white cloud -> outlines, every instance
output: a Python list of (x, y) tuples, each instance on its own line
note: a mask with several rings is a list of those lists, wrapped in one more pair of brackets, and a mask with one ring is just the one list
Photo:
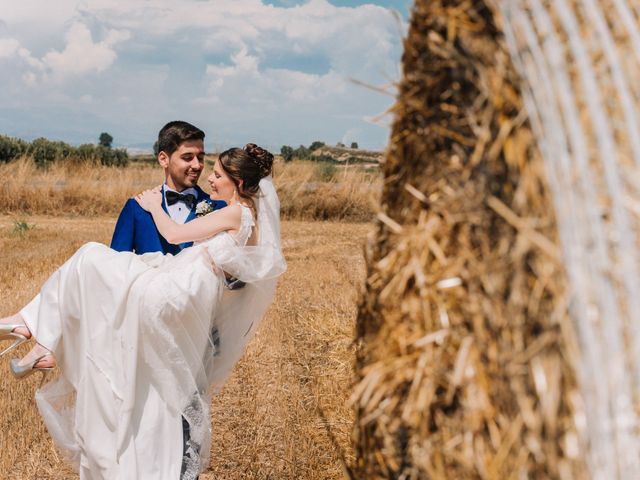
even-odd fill
[(0, 10), (0, 19), (5, 25), (12, 26), (17, 26), (21, 28), (33, 28), (32, 33), (37, 36), (47, 35), (52, 32), (58, 33), (63, 29), (65, 24), (75, 15), (80, 2), (77, 0), (34, 0), (18, 1), (2, 0), (2, 7)]
[(65, 40), (64, 50), (59, 51), (52, 49), (38, 59), (15, 38), (0, 38), (0, 59), (14, 57), (18, 63), (15, 66), (24, 68), (21, 77), (26, 86), (34, 86), (40, 83), (55, 80), (59, 82), (69, 77), (102, 72), (113, 64), (117, 57), (115, 49), (116, 45), (130, 39), (129, 31), (112, 29), (107, 31), (104, 40), (94, 43), (90, 29), (84, 24), (76, 21), (69, 27), (64, 36)]
[(224, 78), (236, 75), (256, 75), (258, 71), (258, 61), (257, 57), (249, 55), (246, 47), (242, 47), (240, 51), (234, 54), (232, 54), (230, 58), (234, 66), (214, 65), (207, 65), (206, 74), (213, 78), (216, 86), (222, 86)]
[(345, 74), (380, 73), (383, 69), (395, 74), (397, 59), (390, 55), (393, 48), (399, 45), (396, 21), (386, 9), (373, 5), (364, 5), (357, 8), (337, 7), (324, 0), (311, 0), (305, 4), (289, 8), (279, 8), (264, 4), (258, 0), (221, 0), (211, 1), (185, 0), (178, 2), (171, 0), (155, 0), (152, 7), (140, 0), (116, 7), (115, 0), (95, 0), (92, 4), (92, 17), (106, 26), (116, 26), (134, 31), (137, 37), (164, 44), (174, 39), (181, 44), (190, 45), (213, 54), (228, 54), (250, 46), (250, 54), (265, 57), (275, 54), (319, 55), (324, 57), (334, 69)]
[(16, 39), (12, 38), (7, 38), (3, 39), (0, 39), (0, 58), (4, 58), (11, 57), (17, 54), (20, 47), (20, 43)]
[[(386, 142), (386, 129), (368, 125), (365, 119), (385, 110), (393, 100), (352, 84), (350, 78), (377, 85), (397, 77), (401, 43), (396, 21), (386, 8), (367, 4), (354, 8), (337, 7), (324, 0), (314, 0), (288, 8), (269, 6), (258, 0), (129, 0), (93, 0), (89, 2), (78, 0), (30, 0), (1, 10), (0, 19), (4, 24), (0, 40), (0, 82), (7, 87), (0, 94), (0, 105), (12, 107), (26, 116), (44, 106), (68, 110), (84, 131), (87, 114), (106, 122), (95, 130), (114, 129), (113, 135), (122, 142), (148, 141), (165, 121), (181, 117), (212, 129), (217, 143), (236, 143), (250, 132), (275, 144), (302, 143), (312, 140), (340, 141), (347, 131), (364, 137), (353, 141), (378, 147)], [(40, 125), (46, 129), (46, 117)], [(49, 23), (42, 15), (52, 17)]]
[(0, 60), (5, 59), (5, 61), (9, 61), (13, 59), (18, 70), (22, 67), (29, 70), (24, 71), (20, 77), (26, 86), (34, 86), (37, 82), (38, 77), (36, 72), (42, 71), (43, 67), (42, 62), (33, 57), (27, 48), (22, 47), (19, 41), (13, 38), (0, 39)]
[(212, 104), (219, 103), (226, 99), (233, 98), (235, 107), (253, 104), (260, 104), (262, 109), (276, 110), (284, 108), (288, 105), (295, 105), (299, 108), (306, 106), (313, 106), (320, 102), (343, 94), (347, 87), (347, 80), (332, 69), (325, 74), (312, 74), (285, 68), (260, 68), (260, 62), (258, 58), (247, 53), (247, 48), (243, 47), (240, 51), (230, 56), (230, 64), (207, 65), (206, 72), (209, 81), (207, 96), (198, 98), (197, 102)]
[(53, 50), (44, 55), (42, 61), (54, 78), (62, 78), (70, 76), (103, 71), (113, 64), (117, 56), (114, 46), (130, 38), (129, 32), (118, 30), (109, 30), (104, 40), (100, 42), (94, 42), (89, 28), (84, 24), (77, 22), (71, 26), (66, 35), (66, 44), (64, 50), (60, 52)]

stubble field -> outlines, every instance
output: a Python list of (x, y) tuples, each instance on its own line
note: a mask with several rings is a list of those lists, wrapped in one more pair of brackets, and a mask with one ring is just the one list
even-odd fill
[[(241, 361), (221, 393), (214, 399), (212, 407), (213, 442), (210, 467), (201, 479), (343, 479), (342, 458), (351, 458), (350, 441), (352, 413), (347, 403), (352, 382), (353, 330), (357, 295), (364, 272), (362, 245), (368, 229), (365, 223), (285, 221), (283, 225), (283, 243), (289, 269), (280, 281), (275, 301)], [(112, 215), (97, 218), (0, 215), (0, 315), (12, 314), (32, 298), (49, 274), (86, 241), (109, 242), (116, 217)], [(10, 376), (7, 359), (0, 362), (0, 479), (69, 479), (78, 478), (57, 454), (35, 407), (34, 394), (38, 381), (37, 375), (18, 383)], [(15, 355), (26, 353), (26, 346)]]

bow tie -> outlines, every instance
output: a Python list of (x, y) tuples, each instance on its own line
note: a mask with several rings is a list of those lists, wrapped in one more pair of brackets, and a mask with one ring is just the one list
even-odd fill
[(170, 191), (166, 191), (166, 199), (168, 205), (172, 205), (178, 202), (183, 202), (189, 209), (193, 209), (196, 204), (196, 196), (192, 194), (183, 194), (168, 190)]

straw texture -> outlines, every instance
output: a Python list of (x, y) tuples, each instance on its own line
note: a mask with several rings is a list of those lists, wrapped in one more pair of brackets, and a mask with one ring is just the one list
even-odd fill
[(403, 56), (403, 70), (389, 150), (383, 168), (382, 210), (366, 247), (367, 277), (357, 320), (357, 383), (352, 398), (357, 417), (354, 432), (357, 459), (350, 472), (354, 478), (474, 479), (479, 478), (583, 478), (585, 472), (576, 424), (582, 414), (574, 366), (578, 354), (568, 312), (566, 284), (551, 200), (540, 155), (525, 114), (518, 80), (497, 21), (498, 11), (485, 1), (416, 0)]

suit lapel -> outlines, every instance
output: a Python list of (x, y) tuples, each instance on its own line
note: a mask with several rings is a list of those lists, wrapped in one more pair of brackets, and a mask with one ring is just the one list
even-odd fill
[(194, 208), (192, 209), (191, 209), (185, 221), (185, 223), (187, 223), (196, 218), (196, 209)]
[(206, 201), (210, 201), (210, 196), (205, 192), (198, 186), (195, 187), (195, 188), (197, 192), (197, 203), (198, 203), (204, 200)]
[(185, 223), (189, 222), (194, 219), (196, 218), (196, 213), (197, 205), (202, 201), (206, 201), (209, 197), (200, 187), (196, 185), (195, 188), (197, 195), (196, 200), (196, 204), (190, 211), (185, 221)]
[(165, 194), (166, 184), (163, 184), (162, 189), (162, 207), (165, 212), (168, 216), (169, 215), (168, 208), (166, 202), (166, 196)]

